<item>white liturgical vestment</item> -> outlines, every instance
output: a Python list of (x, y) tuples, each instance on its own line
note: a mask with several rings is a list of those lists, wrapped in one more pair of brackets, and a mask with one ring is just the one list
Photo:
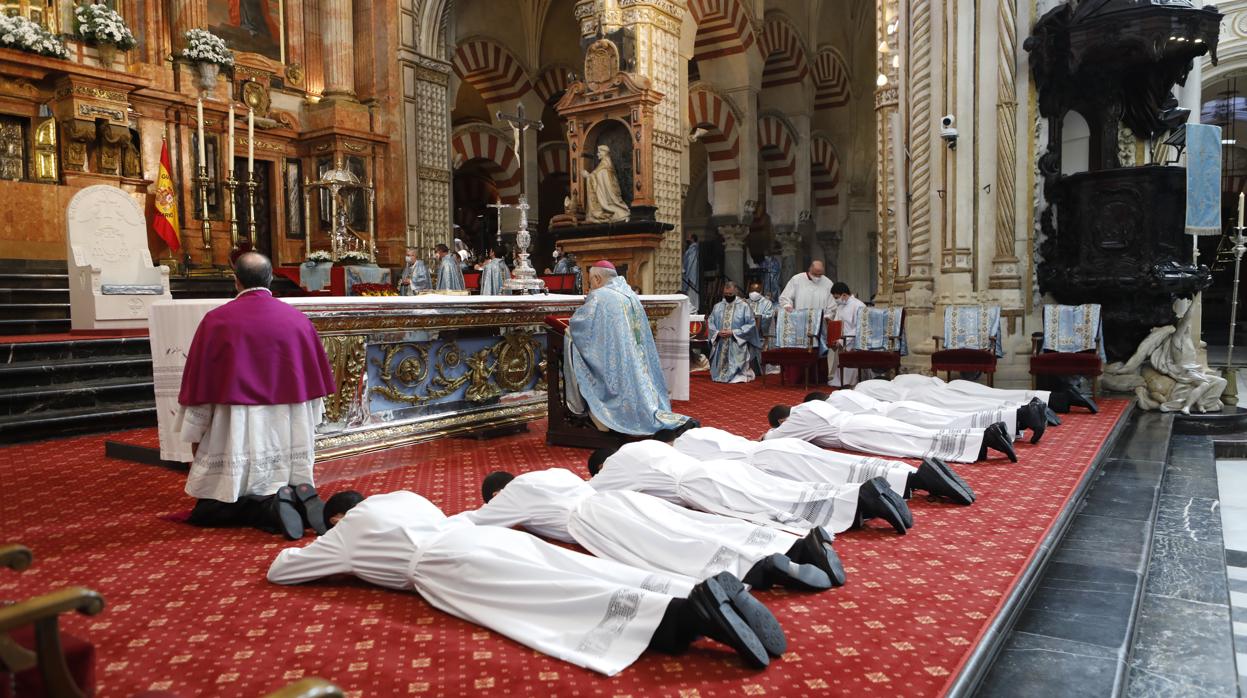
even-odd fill
[(608, 458), (602, 469), (589, 483), (599, 492), (622, 490), (643, 492), (699, 510), (747, 520), (801, 534), (816, 526), (823, 526), (833, 532), (846, 530), (855, 518), (860, 484), (833, 485), (828, 483), (795, 481), (770, 475), (742, 462), (725, 460), (703, 462), (682, 454), (669, 444), (651, 440), (627, 443)]
[(673, 597), (687, 597), (693, 585), (684, 580), (563, 549), (520, 531), (490, 526), (475, 526), (465, 517), (448, 518), (434, 505), (417, 494), (403, 491), (369, 497), (354, 508), (338, 524), (306, 547), (282, 550), (268, 571), (269, 582), (295, 584), (334, 574), (352, 574), (368, 582), (392, 589), (416, 592), (441, 611), (488, 628), (540, 652), (607, 675), (614, 675), (632, 663), (647, 647)]
[(691, 584), (726, 570), (742, 579), (759, 560), (773, 553), (785, 553), (798, 540), (797, 536), (741, 520), (687, 509), (644, 493), (629, 491), (599, 492), (571, 471), (558, 468), (520, 474), (480, 509), (460, 514), (481, 525), (520, 526), (531, 532), (565, 542), (577, 543), (598, 556), (642, 568), (679, 575)]
[(998, 422), (1004, 422), (1009, 434), (1016, 434), (1017, 410), (1012, 407), (1000, 407), (972, 412), (961, 412), (947, 409), (926, 403), (909, 400), (890, 402), (879, 400), (857, 390), (837, 390), (825, 401), (840, 410), (853, 414), (882, 416), (912, 425), (933, 429), (955, 429), (984, 428)]
[(767, 440), (786, 437), (798, 438), (826, 448), (842, 448), (895, 457), (933, 457), (948, 461), (970, 463), (978, 460), (984, 437), (984, 429), (929, 429), (910, 425), (889, 418), (870, 415), (855, 415), (844, 412), (823, 401), (814, 401), (792, 406), (790, 416), (779, 426), (768, 431), (763, 438)]
[(789, 309), (827, 309), (831, 304), (831, 289), (833, 282), (824, 275), (816, 278), (810, 277), (806, 271), (793, 276), (786, 285), (779, 298), (779, 305)]
[(893, 491), (902, 496), (906, 493), (909, 476), (916, 471), (915, 467), (903, 462), (870, 456), (852, 455), (827, 450), (803, 440), (794, 438), (776, 438), (757, 442), (717, 428), (703, 427), (685, 431), (672, 445), (682, 453), (701, 461), (728, 460), (743, 462), (772, 475), (798, 481), (825, 482), (832, 484), (860, 484), (877, 477), (884, 477)]
[(890, 380), (872, 379), (857, 384), (853, 389), (876, 399), (887, 402), (914, 401), (937, 406), (946, 410), (961, 412), (972, 412), (1010, 407), (1014, 409), (1028, 403), (1035, 397), (1047, 404), (1050, 396), (1050, 391), (1009, 390), (992, 388), (972, 381), (958, 380), (946, 382), (939, 378), (914, 374), (901, 374)]

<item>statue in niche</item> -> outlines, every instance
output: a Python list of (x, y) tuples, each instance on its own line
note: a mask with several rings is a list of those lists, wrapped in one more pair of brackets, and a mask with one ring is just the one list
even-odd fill
[(1116, 390), (1133, 390), (1141, 407), (1145, 409), (1190, 414), (1193, 407), (1200, 412), (1217, 412), (1223, 408), (1221, 397), (1227, 385), (1226, 380), (1198, 362), (1195, 341), (1191, 334), (1192, 304), (1190, 300), (1178, 300), (1187, 307), (1175, 309), (1181, 315), (1177, 325), (1154, 327), (1127, 362), (1114, 362), (1105, 367), (1104, 386)]
[(610, 148), (606, 145), (597, 146), (598, 164), (592, 172), (584, 171), (586, 198), (586, 222), (601, 223), (621, 222), (628, 220), (631, 211), (622, 196), (610, 154)]

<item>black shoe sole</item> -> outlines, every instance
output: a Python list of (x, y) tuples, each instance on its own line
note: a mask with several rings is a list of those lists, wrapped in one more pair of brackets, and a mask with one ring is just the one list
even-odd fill
[(711, 579), (717, 582), (727, 594), (732, 607), (740, 617), (744, 620), (770, 656), (780, 657), (787, 649), (786, 637), (777, 619), (762, 603), (750, 594), (739, 579), (729, 573), (720, 573)]
[[(934, 496), (946, 497), (959, 504), (966, 505), (972, 504), (976, 497), (972, 488), (954, 471), (945, 463), (937, 458), (925, 458), (920, 470), (925, 466), (927, 469), (919, 482), (928, 493)], [(925, 478), (936, 478), (938, 483), (931, 482)]]
[(997, 423), (988, 427), (985, 431), (984, 438), (984, 442), (987, 448), (993, 450), (1000, 452), (1007, 456), (1012, 463), (1017, 463), (1018, 459), (1011, 442), (1002, 423)]
[(324, 516), (324, 502), (319, 497), (315, 487), (309, 484), (302, 484), (294, 487), (295, 495), (302, 509), (305, 518), (305, 522), (318, 536), (326, 534), (327, 528)]
[(732, 648), (751, 667), (761, 669), (769, 665), (770, 657), (762, 641), (731, 603), (731, 596), (713, 576), (699, 584), (689, 598), (695, 612), (707, 627), (703, 628), (704, 634)]
[(1045, 413), (1048, 426), (1060, 426), (1062, 422), (1057, 413), (1050, 408), (1045, 407)]
[[(859, 498), (866, 506), (859, 505), (859, 514), (864, 518), (882, 518), (890, 524), (898, 534), (904, 535), (907, 531), (908, 527), (912, 525), (912, 517), (906, 517), (902, 512), (908, 509), (901, 498), (895, 494), (882, 478), (875, 478), (861, 485)], [(861, 515), (863, 508), (873, 512), (870, 516)], [(911, 523), (907, 526), (906, 519)]]
[(832, 584), (828, 575), (815, 565), (798, 563), (781, 554), (771, 555), (774, 583), (789, 589), (801, 591), (823, 591), (831, 588)]
[(1028, 408), (1032, 413), (1032, 425), (1031, 429), (1032, 433), (1030, 440), (1030, 444), (1037, 444), (1045, 433), (1047, 426), (1046, 409), (1041, 402), (1031, 404)]
[(820, 526), (811, 530), (806, 540), (811, 540), (818, 548), (814, 553), (818, 562), (814, 563), (827, 574), (833, 586), (843, 586), (848, 579), (842, 562), (833, 546), (832, 535)]
[(283, 488), (284, 492), (280, 490), (274, 496), (276, 500), (274, 506), (279, 531), (290, 540), (298, 540), (302, 538), (304, 533), (304, 525), (303, 518), (295, 504), (295, 496), (293, 490), (289, 488)]

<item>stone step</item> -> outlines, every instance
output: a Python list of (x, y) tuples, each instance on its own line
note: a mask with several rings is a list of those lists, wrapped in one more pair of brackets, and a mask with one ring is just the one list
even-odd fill
[(30, 272), (13, 273), (9, 272), (0, 272), (0, 287), (9, 288), (46, 288), (67, 290), (69, 286), (68, 274), (64, 273)]
[(70, 306), (69, 302), (61, 303), (0, 303), (0, 319), (20, 320), (43, 319), (55, 319), (68, 320), (70, 316)]
[(154, 406), (153, 380), (133, 377), (111, 377), (65, 385), (43, 386), (25, 386), (0, 389), (0, 416), (28, 416), (68, 409), (89, 408), (106, 410), (114, 404), (150, 402)]
[(15, 335), (46, 334), (68, 333), (72, 324), (68, 318), (63, 319), (47, 318), (38, 319), (25, 318), (21, 319), (0, 319), (0, 337)]
[(20, 361), (0, 365), (0, 386), (7, 388), (31, 388), (41, 386), (56, 386), (85, 383), (90, 381), (111, 378), (127, 378), (145, 381), (152, 381), (152, 364), (150, 355), (132, 356), (110, 356), (52, 361)]
[(20, 259), (0, 259), (0, 273), (28, 273), (32, 272), (47, 273), (58, 273), (63, 274), (67, 273), (67, 264), (65, 260), (42, 260)]
[(150, 340), (146, 337), (124, 337), (126, 338), (77, 339), (50, 341), (18, 342), (0, 343), (0, 365), (24, 362), (53, 363), (72, 360), (84, 360), (93, 358), (126, 357), (141, 357), (150, 362)]
[(6, 288), (0, 287), (0, 304), (49, 303), (68, 303), (70, 298), (68, 288), (59, 289), (47, 288)]
[(9, 443), (88, 433), (106, 432), (139, 427), (147, 427), (156, 425), (156, 411), (154, 403), (146, 400), (108, 405), (104, 407), (95, 406), (54, 410), (28, 415), (0, 415), (0, 442)]

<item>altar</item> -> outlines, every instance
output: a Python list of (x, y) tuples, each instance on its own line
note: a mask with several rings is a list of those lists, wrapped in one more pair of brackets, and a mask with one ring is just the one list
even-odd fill
[[(334, 371), (338, 391), (325, 398), (325, 418), (317, 430), (317, 461), (456, 435), (519, 425), (546, 417), (545, 318), (548, 314), (574, 312), (585, 297), (569, 295), (510, 296), (425, 296), (411, 297), (318, 297), (282, 299), (305, 313), (317, 329)], [(204, 315), (227, 299), (191, 299), (156, 302), (151, 309), (150, 328), (161, 460), (191, 462), (191, 445), (181, 440), (174, 429), (183, 368), (193, 335)], [(684, 295), (641, 296), (655, 335), (668, 388), (673, 400), (688, 400), (688, 302)]]

